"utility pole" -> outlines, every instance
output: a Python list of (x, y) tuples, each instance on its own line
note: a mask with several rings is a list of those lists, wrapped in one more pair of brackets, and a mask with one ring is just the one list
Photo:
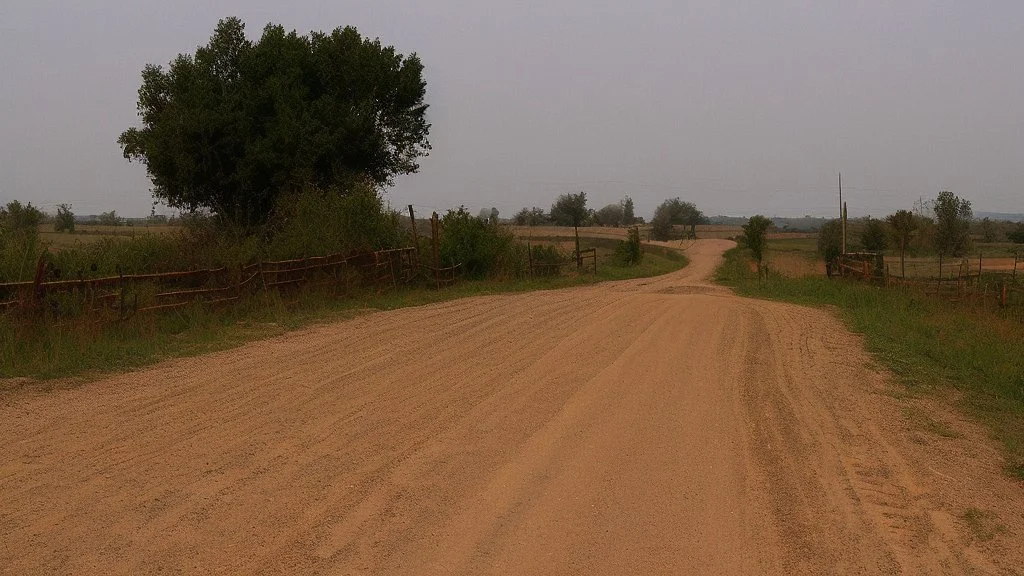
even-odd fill
[(841, 223), (842, 245), (841, 253), (846, 255), (846, 212), (845, 205), (842, 198), (842, 188), (841, 171), (839, 174), (839, 194), (840, 216)]

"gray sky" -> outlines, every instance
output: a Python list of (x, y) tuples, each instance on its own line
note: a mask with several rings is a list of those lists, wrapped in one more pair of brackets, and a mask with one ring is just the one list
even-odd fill
[(218, 18), (239, 15), (253, 37), (270, 21), (304, 33), (351, 24), (403, 52), (419, 52), (426, 67), (433, 150), (417, 175), (402, 177), (387, 196), (393, 205), (443, 209), (462, 203), (473, 210), (494, 205), (506, 216), (526, 205), (548, 207), (556, 194), (583, 189), (596, 209), (629, 193), (646, 217), (662, 199), (677, 196), (696, 202), (707, 214), (825, 215), (835, 211), (836, 172), (842, 170), (852, 214), (882, 215), (946, 188), (973, 201), (976, 210), (1024, 212), (1024, 72), (1024, 1), (806, 0), (670, 2), (518, 1), (269, 1), (201, 2), (0, 0), (0, 202), (16, 198), (50, 208), (69, 201), (79, 215), (115, 209), (126, 215), (147, 215), (151, 200), (144, 168), (124, 161), (114, 140), (137, 120), (134, 102), (145, 63), (163, 64), (207, 41)]

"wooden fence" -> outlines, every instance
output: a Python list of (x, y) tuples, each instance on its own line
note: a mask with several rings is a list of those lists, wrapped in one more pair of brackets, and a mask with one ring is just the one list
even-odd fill
[(577, 264), (577, 268), (581, 271), (585, 271), (589, 268), (593, 274), (597, 274), (597, 256), (595, 248), (588, 248), (575, 253), (574, 258)]
[(198, 303), (210, 305), (232, 302), (260, 290), (284, 292), (303, 286), (325, 285), (372, 286), (382, 289), (410, 283), (420, 277), (432, 280), (437, 287), (454, 284), (459, 266), (438, 269), (420, 265), (416, 248), (408, 247), (364, 253), (332, 255), (280, 261), (268, 261), (237, 267), (161, 273), (124, 275), (68, 280), (46, 281), (45, 256), (40, 259), (34, 281), (0, 284), (0, 312), (48, 313), (56, 317), (89, 315), (99, 320), (122, 320), (137, 313), (176, 309)]
[(1024, 307), (1024, 278), (1018, 276), (1017, 269), (1018, 258), (1014, 258), (1012, 269), (1002, 267), (985, 269), (983, 256), (979, 255), (977, 260), (965, 258), (954, 264), (947, 263), (939, 265), (939, 275), (928, 278), (905, 278), (891, 273), (881, 254), (870, 253), (842, 254), (832, 265), (832, 271), (842, 276), (872, 283), (887, 288), (910, 290), (929, 296), (941, 298), (951, 301), (962, 301), (1004, 307)]

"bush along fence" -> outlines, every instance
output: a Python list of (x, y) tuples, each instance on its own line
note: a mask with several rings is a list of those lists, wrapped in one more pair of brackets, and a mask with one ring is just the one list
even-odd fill
[(407, 285), (422, 279), (438, 287), (452, 285), (455, 281), (460, 266), (441, 267), (422, 264), (416, 246), (363, 253), (339, 254), (290, 260), (261, 262), (245, 266), (163, 273), (118, 275), (98, 278), (83, 278), (47, 281), (49, 273), (45, 254), (39, 259), (34, 281), (0, 284), (0, 314), (46, 316), (57, 319), (90, 318), (98, 322), (124, 320), (136, 314), (176, 309), (196, 304), (213, 305), (229, 303), (260, 292), (275, 291), (284, 295), (302, 286), (331, 286), (344, 288), (371, 287), (381, 290)]
[(1024, 308), (1024, 268), (1018, 271), (1018, 257), (1014, 256), (1012, 268), (999, 264), (986, 268), (984, 256), (980, 254), (977, 259), (965, 257), (953, 263), (938, 263), (936, 277), (906, 278), (891, 274), (882, 254), (872, 253), (847, 253), (839, 256), (831, 266), (830, 271), (844, 277), (856, 279), (888, 288), (911, 289), (930, 296), (940, 297), (953, 301), (971, 301), (1003, 307)]

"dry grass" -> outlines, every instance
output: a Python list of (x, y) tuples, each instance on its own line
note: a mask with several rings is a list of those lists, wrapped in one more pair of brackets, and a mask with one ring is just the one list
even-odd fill
[(179, 226), (162, 224), (149, 226), (112, 226), (85, 224), (77, 224), (74, 233), (62, 232), (55, 232), (49, 224), (40, 228), (40, 240), (54, 250), (72, 247), (77, 245), (95, 242), (107, 237), (129, 237), (150, 234), (166, 234), (175, 232), (181, 229)]

